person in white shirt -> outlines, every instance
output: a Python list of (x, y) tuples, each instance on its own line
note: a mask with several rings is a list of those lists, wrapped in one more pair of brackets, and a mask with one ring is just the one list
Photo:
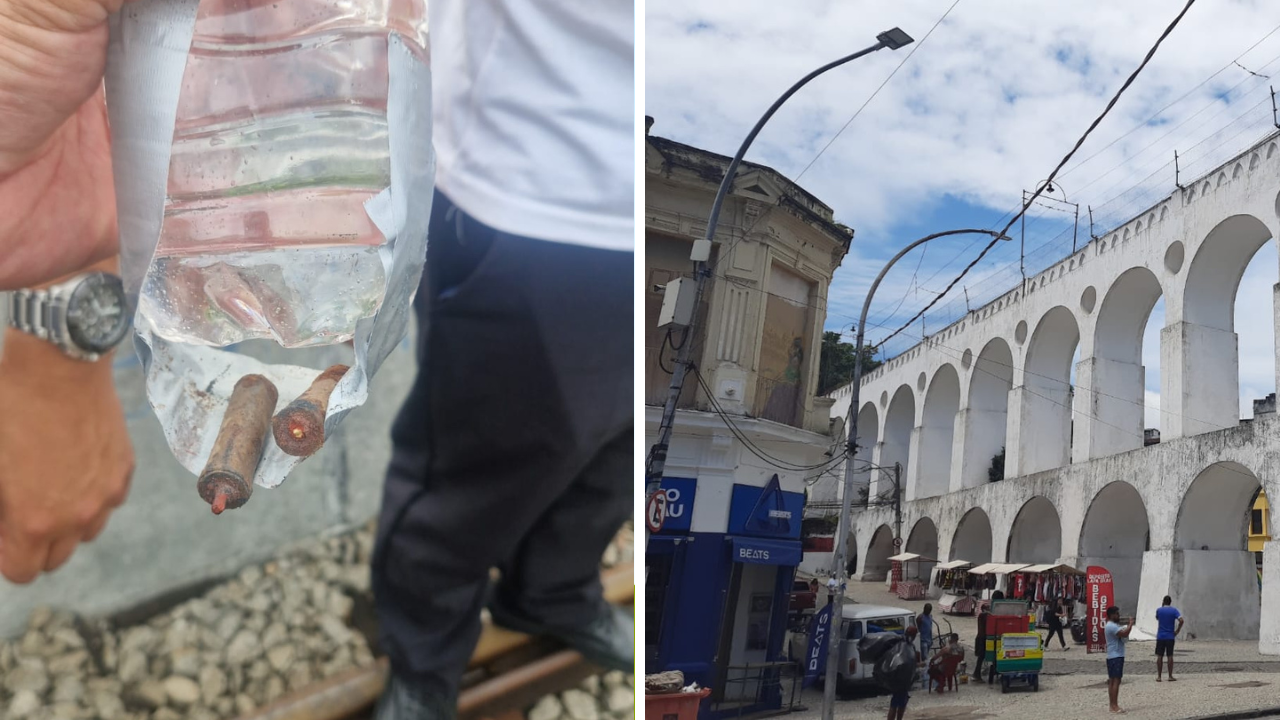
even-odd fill
[(1120, 623), (1119, 609), (1115, 606), (1111, 606), (1106, 609), (1107, 622), (1104, 628), (1107, 655), (1106, 660), (1108, 676), (1108, 691), (1111, 713), (1123, 713), (1118, 704), (1118, 693), (1122, 678), (1125, 658), (1125, 645), (1133, 627), (1132, 617), (1123, 627)]
[[(393, 427), (393, 456), (387, 475), (372, 574), (382, 642), (391, 660), (391, 676), (376, 716), (380, 720), (452, 717), (461, 678), (480, 631), (480, 610), (487, 605), (497, 625), (558, 639), (602, 667), (633, 672), (634, 628), (631, 616), (603, 601), (598, 572), (603, 551), (632, 511), (634, 174), (634, 5), (616, 0), (588, 4), (575, 0), (429, 0), (429, 22), (437, 192), (433, 202), (425, 277), (417, 294), (419, 375)], [(490, 588), (489, 569), (497, 566), (503, 577)]]

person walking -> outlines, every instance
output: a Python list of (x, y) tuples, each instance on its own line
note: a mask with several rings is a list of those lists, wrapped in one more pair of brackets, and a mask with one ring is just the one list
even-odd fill
[[(926, 603), (921, 614), (916, 618), (916, 626), (918, 630), (920, 641), (920, 657), (930, 657), (934, 626), (934, 619), (932, 616), (932, 607), (931, 603)], [(922, 683), (922, 687), (927, 685), (927, 678)]]
[(1161, 607), (1156, 610), (1158, 628), (1155, 651), (1157, 658), (1157, 682), (1161, 682), (1164, 659), (1168, 658), (1168, 678), (1171, 682), (1176, 680), (1173, 674), (1173, 653), (1176, 636), (1183, 626), (1184, 618), (1178, 610), (1172, 606), (1171, 596), (1165, 596)]
[(1046, 651), (1056, 632), (1062, 651), (1066, 651), (1071, 648), (1065, 643), (1063, 632), (1063, 623), (1065, 611), (1060, 604), (1059, 600), (1055, 599), (1052, 602), (1046, 615), (1046, 620), (1048, 627), (1048, 633), (1044, 641)]
[(1126, 625), (1121, 626), (1118, 606), (1111, 606), (1106, 609), (1107, 622), (1104, 629), (1106, 641), (1107, 654), (1108, 692), (1111, 713), (1120, 713), (1125, 712), (1118, 706), (1118, 695), (1123, 673), (1125, 657), (1125, 645), (1133, 627), (1133, 622), (1131, 617)]
[[(982, 670), (986, 660), (987, 630), (987, 625), (990, 614), (989, 605), (977, 616), (978, 627), (975, 639), (975, 664), (974, 678), (976, 682), (982, 683)], [(996, 591), (992, 597), (992, 601), (1004, 599), (1002, 591)], [(994, 659), (992, 657), (991, 678), (994, 679)]]
[[(887, 720), (902, 720), (910, 698), (909, 691), (914, 682), (906, 684), (900, 689), (893, 687), (887, 688), (892, 692), (888, 712)], [(920, 656), (916, 653), (915, 644), (918, 629), (909, 626), (905, 631), (906, 642), (901, 644), (906, 647), (904, 652), (910, 653), (909, 662), (913, 667), (918, 665)]]

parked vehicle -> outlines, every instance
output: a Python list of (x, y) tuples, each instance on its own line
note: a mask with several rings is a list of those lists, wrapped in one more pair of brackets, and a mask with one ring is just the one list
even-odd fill
[[(843, 610), (842, 628), (839, 634), (840, 642), (837, 691), (842, 694), (848, 693), (856, 685), (876, 683), (873, 677), (873, 665), (859, 663), (857, 646), (858, 642), (866, 634), (884, 632), (904, 633), (907, 628), (915, 625), (915, 614), (908, 609), (888, 606), (864, 605), (847, 600)], [(789, 650), (790, 658), (797, 660), (803, 659), (808, 651), (809, 637), (807, 630), (793, 634)]]
[(795, 580), (793, 583), (793, 588), (790, 594), (789, 613), (798, 613), (806, 610), (810, 610), (816, 607), (817, 594), (811, 590), (808, 582), (803, 580)]

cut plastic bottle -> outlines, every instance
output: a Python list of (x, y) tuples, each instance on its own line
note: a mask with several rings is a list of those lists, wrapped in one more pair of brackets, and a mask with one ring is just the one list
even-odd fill
[(252, 339), (272, 339), (289, 349), (351, 340), (357, 320), (376, 314), (385, 293), (384, 265), (378, 249), (387, 241), (366, 214), (363, 204), (390, 185), (387, 121), (388, 35), (394, 31), (426, 58), (426, 9), (422, 0), (203, 0), (200, 4), (177, 111), (161, 234), (140, 296), (139, 317), (166, 340), (219, 347)]

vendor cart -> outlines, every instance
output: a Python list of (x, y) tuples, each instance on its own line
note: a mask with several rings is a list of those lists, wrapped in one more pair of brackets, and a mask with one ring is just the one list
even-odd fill
[(973, 565), (966, 560), (953, 560), (938, 565), (935, 569), (938, 578), (935, 584), (944, 591), (937, 605), (943, 613), (957, 615), (972, 615), (976, 611), (977, 599), (971, 594), (978, 587), (977, 578), (965, 571)]
[(1005, 633), (997, 637), (995, 658), (996, 672), (1000, 679), (1002, 693), (1006, 693), (1012, 687), (1029, 687), (1034, 691), (1038, 691), (1038, 681), (1043, 663), (1043, 649), (1040, 634), (1033, 632)]
[(987, 656), (993, 658), (993, 672), (1000, 676), (1001, 692), (1007, 692), (1012, 686), (1027, 686), (1038, 692), (1038, 680), (1043, 662), (1043, 650), (1041, 636), (1034, 630), (1028, 602), (1013, 600), (993, 600), (986, 620)]
[[(900, 567), (901, 578), (893, 589), (900, 599), (915, 600), (920, 600), (925, 598), (927, 594), (930, 571), (922, 566), (937, 564), (937, 559), (929, 558), (915, 553), (908, 552), (890, 557), (889, 560)], [(915, 566), (915, 575), (909, 575), (908, 570), (913, 562)]]
[(976, 594), (978, 599), (976, 612), (980, 613), (989, 606), (989, 599), (995, 590), (1000, 590), (1008, 594), (1008, 576), (1028, 566), (1024, 563), (987, 563), (973, 568), (968, 571), (970, 574), (978, 577), (978, 585), (981, 589)]

